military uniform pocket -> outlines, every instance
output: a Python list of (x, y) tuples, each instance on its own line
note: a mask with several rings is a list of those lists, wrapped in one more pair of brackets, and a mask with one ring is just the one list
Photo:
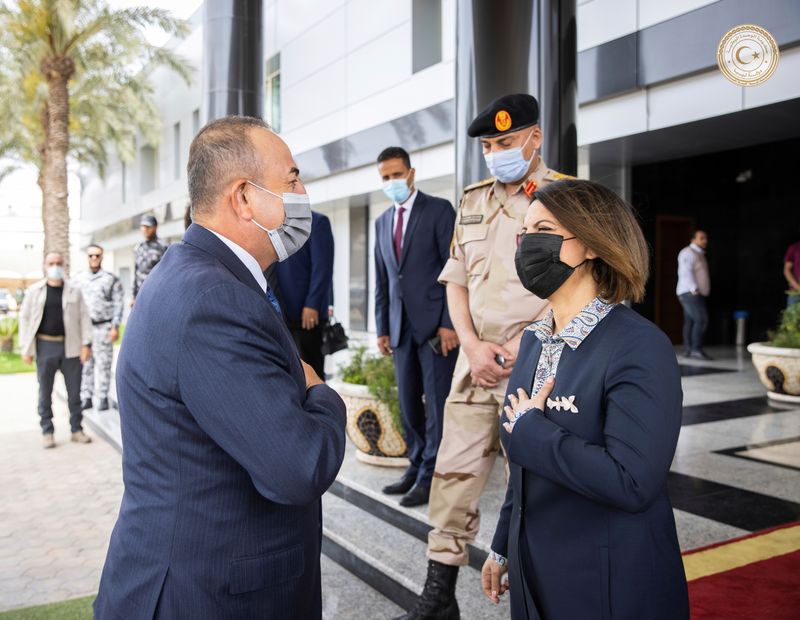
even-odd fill
[(465, 258), (466, 271), (469, 276), (479, 275), (484, 272), (489, 249), (487, 240), (489, 229), (489, 225), (485, 224), (475, 224), (471, 225), (461, 226), (459, 240), (462, 245)]

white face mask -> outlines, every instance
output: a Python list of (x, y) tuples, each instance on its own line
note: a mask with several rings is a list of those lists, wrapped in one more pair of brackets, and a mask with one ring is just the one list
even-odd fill
[(279, 195), (251, 181), (246, 181), (251, 185), (283, 200), (285, 215), (284, 222), (278, 229), (270, 230), (258, 223), (255, 219), (251, 220), (257, 227), (266, 232), (276, 252), (279, 262), (282, 262), (295, 253), (304, 245), (310, 235), (312, 220), (310, 201), (307, 194), (285, 193)]
[(46, 274), (48, 280), (63, 280), (64, 276), (64, 271), (63, 266), (59, 265), (52, 265), (47, 267)]
[(503, 183), (510, 183), (522, 180), (529, 168), (534, 155), (531, 156), (531, 159), (525, 160), (523, 156), (523, 150), (532, 137), (534, 132), (532, 130), (521, 146), (484, 154), (486, 164), (491, 174)]

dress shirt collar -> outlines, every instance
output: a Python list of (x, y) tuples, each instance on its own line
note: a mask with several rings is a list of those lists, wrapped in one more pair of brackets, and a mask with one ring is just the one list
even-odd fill
[(534, 332), (537, 338), (544, 343), (563, 341), (574, 350), (578, 347), (599, 323), (613, 308), (617, 304), (609, 304), (596, 297), (583, 308), (557, 335), (553, 336), (554, 318), (552, 310), (542, 319), (531, 324), (526, 329)]
[(409, 214), (415, 202), (418, 192), (419, 191), (415, 188), (413, 192), (407, 200), (403, 204), (394, 203), (395, 215), (397, 214), (397, 210), (401, 207), (405, 209), (405, 215)]
[(258, 262), (252, 255), (240, 246), (222, 235), (213, 230), (207, 229), (222, 241), (239, 259), (252, 274), (259, 286), (266, 295), (267, 287), (267, 282)]

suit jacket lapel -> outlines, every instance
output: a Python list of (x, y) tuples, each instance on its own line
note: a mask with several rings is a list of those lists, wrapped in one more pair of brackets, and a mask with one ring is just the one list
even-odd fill
[(395, 206), (393, 205), (386, 212), (384, 227), (385, 231), (382, 235), (382, 242), (384, 245), (384, 254), (397, 271), (398, 263), (394, 248), (394, 235), (393, 224), (394, 220)]
[(251, 273), (240, 260), (217, 236), (198, 224), (192, 224), (186, 231), (183, 238), (184, 242), (199, 248), (211, 254), (223, 263), (239, 280), (252, 288), (266, 299), (263, 291)]
[(422, 210), (425, 204), (425, 196), (422, 192), (418, 192), (410, 215), (405, 234), (403, 237), (402, 252), (399, 266), (401, 269), (408, 253), (414, 231), (418, 222), (422, 216)]

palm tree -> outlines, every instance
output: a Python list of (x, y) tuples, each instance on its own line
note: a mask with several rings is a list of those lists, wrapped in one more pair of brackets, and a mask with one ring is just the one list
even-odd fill
[(15, 0), (0, 4), (0, 129), (0, 155), (35, 165), (39, 169), (38, 181), (43, 195), (44, 252), (61, 251), (68, 266), (69, 248), (69, 216), (67, 202), (67, 158), (78, 164), (91, 167), (102, 176), (108, 163), (110, 146), (124, 162), (134, 158), (137, 134), (155, 147), (160, 133), (160, 125), (152, 97), (153, 91), (149, 76), (155, 66), (168, 66), (188, 83), (191, 79), (192, 68), (171, 49), (150, 44), (144, 36), (144, 28), (155, 26), (172, 35), (183, 36), (187, 31), (185, 23), (172, 17), (166, 10), (145, 7), (113, 10), (103, 0)]

